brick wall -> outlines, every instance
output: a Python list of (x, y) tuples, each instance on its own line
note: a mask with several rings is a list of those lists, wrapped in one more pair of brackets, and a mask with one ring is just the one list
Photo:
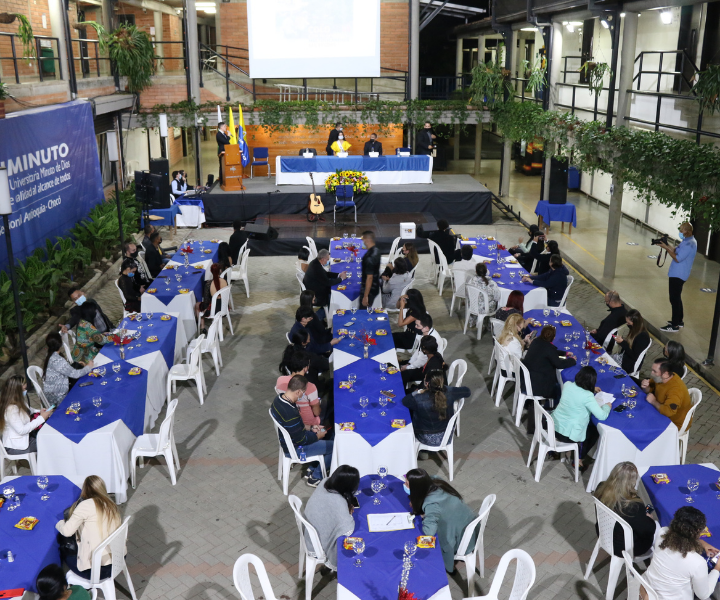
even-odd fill
[[(235, 2), (225, 3), (220, 3), (218, 8), (220, 16), (222, 44), (229, 46), (248, 49), (247, 5), (245, 0), (239, 0)], [(249, 65), (247, 59), (232, 58), (229, 60), (249, 73)], [(247, 52), (243, 51), (237, 54), (247, 57)]]
[[(163, 51), (165, 59), (163, 62), (165, 72), (175, 72), (184, 73), (183, 48), (183, 44), (163, 44)], [(163, 13), (162, 15), (163, 33), (163, 42), (182, 42), (183, 38), (182, 21), (179, 17)], [(177, 59), (173, 59), (169, 57), (177, 57)]]
[[(174, 170), (173, 166), (183, 158), (182, 139), (182, 133), (180, 128), (168, 127), (168, 137), (167, 141), (168, 149), (168, 155), (170, 170)], [(177, 128), (181, 135), (176, 138), (174, 137), (174, 133)]]
[[(147, 109), (151, 108), (157, 104), (169, 104), (187, 100), (187, 90), (185, 76), (179, 77), (154, 77), (152, 86), (142, 91), (140, 98), (141, 107)], [(201, 103), (212, 101), (220, 103), (225, 103), (224, 99), (217, 96), (206, 88), (201, 88)]]
[[(52, 36), (48, 0), (0, 0), (0, 12), (18, 13), (28, 16), (35, 34), (47, 36)], [(37, 80), (38, 69), (36, 60), (21, 60), (23, 52), (22, 47), (18, 38), (13, 38), (15, 43), (15, 54), (18, 58), (17, 69), (21, 80)], [(5, 81), (13, 81), (15, 76), (14, 64), (12, 60), (5, 59), (0, 62), (0, 76)], [(0, 36), (0, 56), (11, 57), (12, 53), (10, 38), (5, 36)], [(19, 23), (17, 19), (12, 24), (0, 24), (0, 32), (17, 34)], [(47, 27), (43, 28), (42, 18), (44, 14)], [(57, 56), (57, 45), (53, 43), (54, 52)]]

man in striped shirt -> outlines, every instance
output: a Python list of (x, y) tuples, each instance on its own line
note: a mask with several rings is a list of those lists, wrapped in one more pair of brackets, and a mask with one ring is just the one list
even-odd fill
[[(271, 407), (271, 413), (276, 422), (287, 431), (296, 450), (302, 446), (304, 453), (308, 456), (314, 456), (323, 455), (326, 471), (329, 471), (333, 452), (333, 440), (324, 440), (327, 433), (323, 426), (318, 425), (308, 426), (304, 425), (296, 402), (305, 394), (308, 382), (304, 376), (295, 375), (289, 381), (285, 392), (275, 397)], [(315, 463), (311, 468), (307, 483), (311, 487), (316, 487), (322, 479), (322, 469), (319, 463)], [(289, 456), (283, 435), (279, 434), (279, 440), (285, 454)]]

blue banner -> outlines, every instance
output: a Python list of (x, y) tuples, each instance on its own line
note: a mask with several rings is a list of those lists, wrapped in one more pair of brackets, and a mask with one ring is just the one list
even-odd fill
[[(45, 239), (64, 235), (88, 214), (96, 204), (104, 200), (103, 188), (91, 104), (85, 101), (74, 101), (56, 106), (25, 112), (21, 115), (0, 120), (0, 167), (7, 167), (13, 212), (9, 218), (13, 252), (16, 259), (25, 259), (37, 248), (45, 245)], [(4, 227), (0, 221), (0, 269), (6, 269), (8, 262)]]

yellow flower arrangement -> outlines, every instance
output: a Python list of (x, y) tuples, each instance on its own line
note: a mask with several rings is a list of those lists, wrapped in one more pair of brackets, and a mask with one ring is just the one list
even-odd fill
[(334, 174), (329, 176), (325, 181), (325, 190), (329, 193), (334, 193), (337, 185), (353, 185), (354, 193), (366, 193), (370, 192), (371, 186), (368, 177), (360, 171), (338, 171)]

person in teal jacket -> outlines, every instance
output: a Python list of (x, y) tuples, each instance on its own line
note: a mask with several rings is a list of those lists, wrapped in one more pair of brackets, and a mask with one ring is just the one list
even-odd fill
[(580, 467), (584, 472), (583, 460), (596, 443), (599, 436), (597, 429), (590, 419), (592, 414), (601, 422), (608, 418), (611, 408), (611, 404), (606, 404), (601, 407), (595, 398), (595, 393), (602, 391), (596, 387), (597, 373), (593, 367), (585, 366), (580, 369), (576, 375), (574, 383), (569, 381), (564, 384), (560, 401), (557, 407), (551, 415), (554, 423), (556, 440), (567, 443), (580, 443)]
[[(409, 470), (406, 476), (405, 492), (409, 494), (411, 507), (414, 514), (423, 517), (423, 534), (435, 536), (440, 547), (446, 571), (451, 574), (455, 569), (454, 558), (466, 528), (478, 516), (463, 502), (461, 494), (445, 481), (431, 477), (423, 468)], [(476, 528), (468, 545), (467, 553), (474, 549), (478, 532)]]

